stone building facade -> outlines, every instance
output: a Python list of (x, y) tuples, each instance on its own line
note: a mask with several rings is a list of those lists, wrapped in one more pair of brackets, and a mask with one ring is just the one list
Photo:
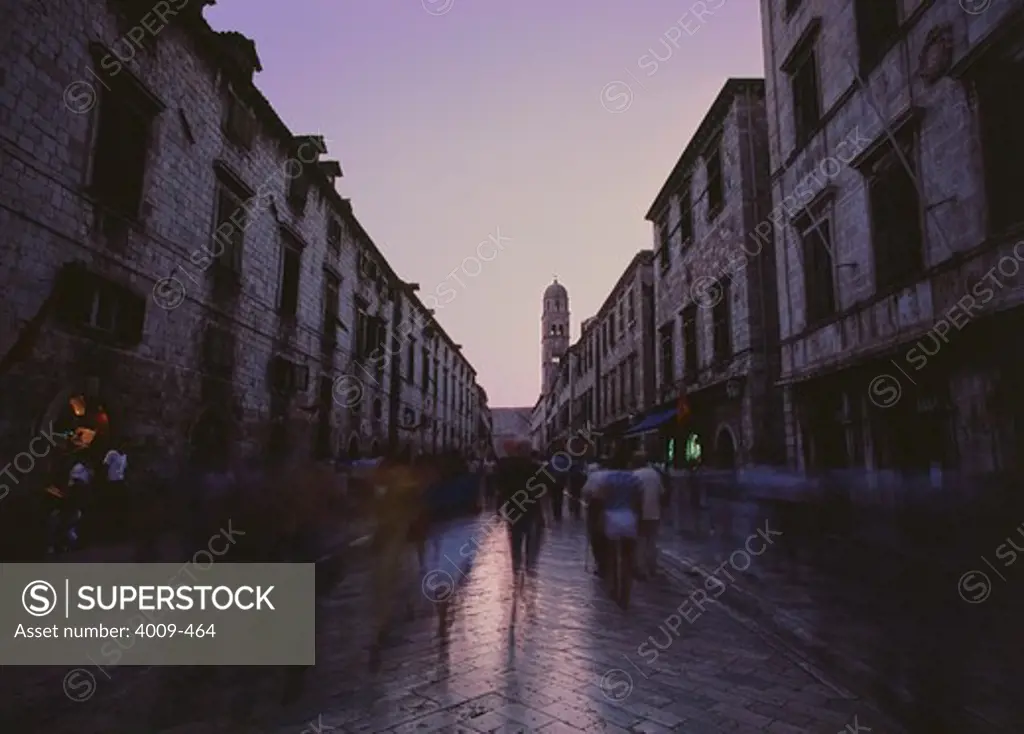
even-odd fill
[(778, 378), (778, 335), (773, 240), (758, 227), (771, 211), (764, 80), (758, 79), (728, 79), (656, 197), (646, 217), (654, 227), (654, 293), (657, 402), (662, 410), (678, 403), (684, 395), (688, 410), (689, 430), (700, 436), (708, 463), (725, 467), (781, 460), (781, 406), (774, 383)]
[(542, 393), (550, 392), (570, 345), (570, 307), (568, 294), (564, 286), (555, 280), (545, 291), (543, 297), (541, 324), (542, 384)]
[(653, 333), (654, 317), (652, 295), (652, 250), (642, 250), (633, 257), (595, 316), (581, 347), (575, 375), (580, 378), (590, 370), (594, 374), (593, 391), (582, 390), (577, 393), (582, 417), (594, 416), (594, 424), (601, 433), (612, 435), (621, 433), (655, 403)]
[(915, 470), (941, 486), (945, 477), (1020, 471), (1024, 435), (1024, 393), (1017, 388), (1022, 362), (1021, 349), (1013, 336), (1021, 320), (1024, 209), (1019, 206), (1024, 154), (1018, 127), (1024, 65), (1024, 14), (1018, 1), (995, 0), (982, 12), (965, 12), (964, 3), (933, 3), (914, 0), (808, 0), (784, 3), (762, 1), (767, 77), (766, 91), (774, 202), (771, 229), (776, 245), (787, 456), (791, 466), (807, 469), (867, 468), (874, 479)]
[[(652, 272), (652, 251), (643, 249), (634, 256), (607, 297), (596, 315), (582, 322), (580, 338), (569, 346), (567, 338), (556, 371), (550, 382), (544, 384), (533, 414), (534, 444), (542, 450), (549, 450), (584, 431), (595, 437), (587, 453), (601, 453), (610, 449), (615, 436), (621, 435), (640, 416), (652, 406), (655, 396), (652, 330), (654, 322)], [(562, 286), (556, 282), (544, 293), (546, 301), (552, 288)]]
[[(151, 4), (78, 0), (59, 6), (16, 1), (7, 23), (0, 59), (0, 224), (5, 234), (2, 279), (6, 295), (0, 307), (0, 455), (14, 456), (50, 424), (78, 443), (106, 438), (127, 443), (138, 473), (156, 461), (193, 455), (215, 460), (255, 454), (295, 458), (378, 451), (399, 444), (403, 402), (399, 343), (408, 338), (400, 310), (415, 299), (414, 289), (396, 275), (334, 186), (342, 172), (322, 134), (293, 134), (252, 82), (261, 65), (253, 43), (238, 33), (213, 31), (201, 15), (208, 2)], [(466, 446), (474, 441), (476, 400), (474, 370), (426, 311), (416, 329), (433, 329), (443, 343), (431, 353), (453, 374), (443, 419), (444, 447)]]

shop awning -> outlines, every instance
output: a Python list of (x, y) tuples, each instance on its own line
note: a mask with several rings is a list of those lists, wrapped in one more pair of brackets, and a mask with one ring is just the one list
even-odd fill
[(677, 408), (671, 407), (651, 414), (625, 432), (624, 436), (636, 436), (657, 429), (675, 418), (677, 414)]

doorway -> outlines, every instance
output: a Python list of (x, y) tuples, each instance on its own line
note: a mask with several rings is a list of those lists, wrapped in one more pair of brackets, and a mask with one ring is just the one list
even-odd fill
[(720, 429), (716, 442), (715, 459), (715, 464), (718, 468), (725, 469), (736, 469), (736, 446), (731, 431), (724, 427)]

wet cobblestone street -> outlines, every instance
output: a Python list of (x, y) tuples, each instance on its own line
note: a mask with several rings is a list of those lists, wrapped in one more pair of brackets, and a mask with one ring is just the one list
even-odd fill
[(447, 645), (438, 643), (434, 620), (424, 615), (404, 628), (384, 653), (382, 668), (375, 677), (366, 673), (364, 652), (329, 644), (319, 661), (309, 700), (323, 703), (293, 724), (256, 730), (283, 734), (307, 731), (376, 732), (608, 731), (613, 732), (796, 732), (881, 731), (896, 731), (866, 702), (830, 682), (823, 674), (711, 604), (700, 616), (688, 611), (689, 622), (677, 611), (691, 590), (667, 575), (635, 587), (632, 608), (625, 613), (612, 603), (597, 580), (584, 569), (585, 541), (581, 526), (570, 521), (550, 532), (543, 549), (538, 575), (514, 598), (503, 532), (488, 533), (472, 573), (457, 594), (454, 620)]

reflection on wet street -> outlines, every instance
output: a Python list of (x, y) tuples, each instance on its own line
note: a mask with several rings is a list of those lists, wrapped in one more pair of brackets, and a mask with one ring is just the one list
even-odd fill
[(585, 563), (585, 539), (581, 525), (567, 524), (548, 533), (537, 575), (514, 589), (504, 532), (486, 532), (473, 568), (454, 598), (454, 619), (446, 643), (437, 639), (434, 619), (422, 615), (401, 629), (385, 650), (380, 673), (370, 679), (357, 653), (341, 662), (329, 646), (317, 665), (316, 696), (323, 704), (293, 725), (268, 730), (282, 733), (306, 730), (423, 732), (566, 731), (834, 732), (856, 724), (881, 730), (886, 723), (868, 703), (831, 684), (821, 674), (710, 604), (698, 616), (678, 611), (691, 589), (665, 576), (637, 587), (630, 611), (624, 612), (612, 603)]

